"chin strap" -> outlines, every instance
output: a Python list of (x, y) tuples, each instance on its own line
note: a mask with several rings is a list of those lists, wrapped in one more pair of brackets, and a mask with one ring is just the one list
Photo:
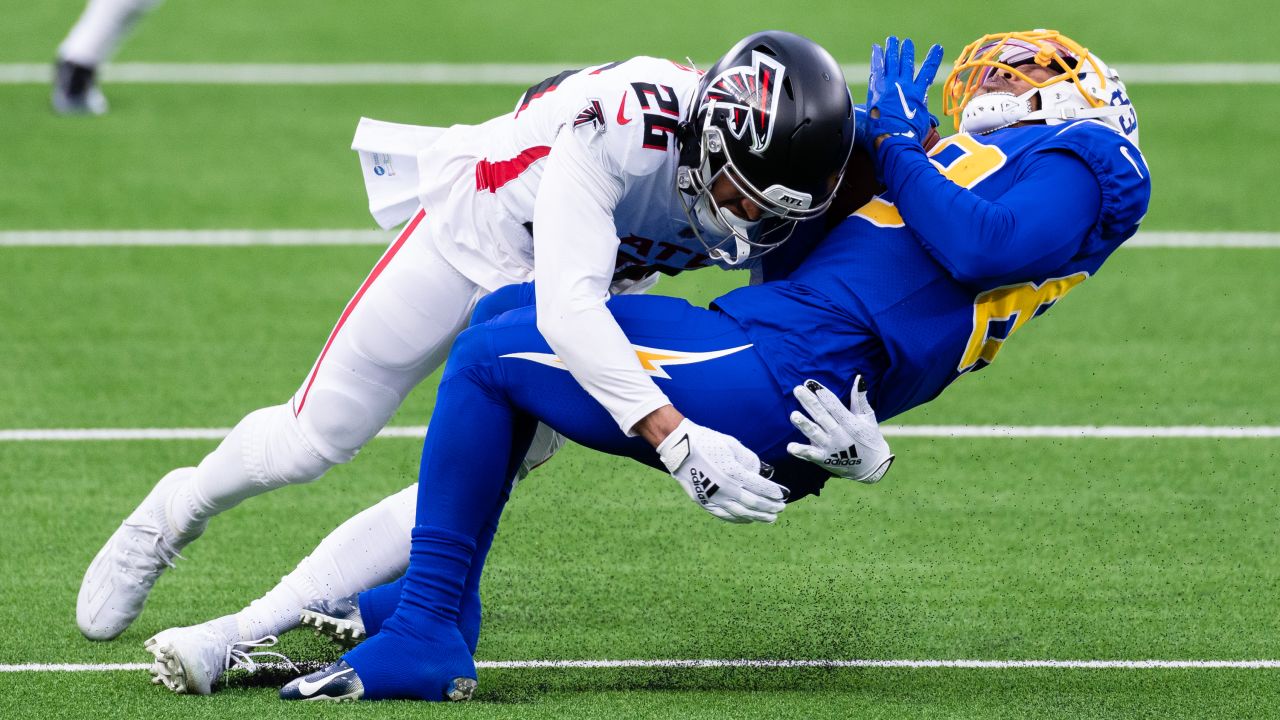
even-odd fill
[[(1008, 127), (1018, 122), (1041, 120), (1054, 120), (1063, 121), (1117, 116), (1125, 112), (1124, 108), (1107, 105), (1095, 108), (1082, 108), (1070, 105), (1061, 105), (1051, 109), (1031, 110), (1031, 100), (1042, 90), (1033, 88), (1020, 95), (1004, 92), (991, 92), (972, 98), (963, 111), (960, 131), (973, 134), (984, 134)], [(1045, 103), (1042, 95), (1041, 104)]]
[(740, 238), (735, 235), (734, 239), (736, 243), (735, 254), (732, 258), (723, 250), (717, 247), (710, 250), (708, 254), (711, 259), (729, 266), (735, 266), (745, 261), (749, 257), (751, 249), (749, 245)]
[[(752, 247), (745, 239), (756, 223), (741, 219), (727, 209), (716, 206), (710, 194), (710, 188), (703, 183), (694, 182), (692, 168), (681, 166), (677, 172), (677, 194), (691, 229), (706, 249), (709, 259), (728, 266), (735, 266), (745, 261), (751, 255)], [(730, 239), (734, 240), (734, 252), (732, 256), (720, 247)], [(703, 236), (704, 232), (712, 235), (714, 242)]]
[(1055, 119), (1059, 120), (1088, 119), (1116, 116), (1124, 112), (1124, 108), (1112, 106), (1104, 106), (1096, 108), (1080, 108), (1066, 106), (1058, 108), (1054, 111), (1041, 110), (1033, 112), (1024, 117), (1023, 120)]
[(1028, 117), (1031, 113), (1030, 99), (1038, 92), (1034, 88), (1020, 95), (1014, 95), (1008, 92), (992, 92), (977, 96), (970, 100), (963, 110), (960, 131), (973, 134), (983, 134), (1007, 127)]

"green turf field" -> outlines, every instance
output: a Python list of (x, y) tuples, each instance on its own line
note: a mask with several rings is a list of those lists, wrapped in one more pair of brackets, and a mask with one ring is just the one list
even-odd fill
[[(517, 489), (488, 566), (480, 661), (689, 659), (1280, 660), (1280, 484), (1276, 484), (1280, 439), (948, 439), (896, 437), (897, 465), (881, 486), (832, 485), (819, 497), (793, 505), (774, 527), (732, 526), (707, 518), (664, 475), (571, 447)], [(0, 248), (0, 429), (229, 427), (250, 409), (285, 400), (304, 376), (333, 321), (380, 251), (378, 247)], [(1125, 63), (1280, 62), (1264, 2), (1116, 6), (1095, 0), (1043, 12), (925, 2), (890, 8), (868, 2), (575, 4), (567, 3), (330, 3), (167, 0), (119, 55), (122, 62), (591, 62), (642, 53), (706, 60), (745, 32), (774, 25), (813, 35), (845, 62), (865, 62), (867, 44), (893, 30), (947, 43), (949, 57), (974, 35), (1011, 26), (1058, 26), (1123, 70)], [(349, 138), (360, 115), (425, 124), (476, 121), (507, 110), (523, 86), (412, 86), (108, 85), (112, 114), (95, 120), (52, 117), (43, 84), (0, 84), (0, 230), (371, 228)], [(741, 718), (1275, 717), (1280, 711), (1280, 669), (482, 669), (476, 701), (464, 706), (387, 703), (334, 707), (283, 705), (274, 695), (286, 674), (234, 675), (213, 697), (175, 697), (139, 672), (0, 672), (0, 717), (469, 717)], [(1279, 249), (1123, 249), (1061, 308), (1021, 330), (993, 367), (960, 381), (936, 402), (893, 421), (905, 425), (1280, 426)], [(232, 612), (267, 588), (345, 517), (415, 480), (420, 440), (382, 439), (320, 482), (270, 493), (221, 516), (159, 585), (140, 620), (115, 642), (86, 642), (74, 626), (75, 595), (86, 564), (118, 523), (166, 470), (199, 460), (213, 441), (0, 442), (0, 664), (149, 662), (141, 643), (156, 631)], [(1156, 179), (1147, 230), (1280, 232), (1280, 204), (1273, 201), (1280, 85), (1132, 85), (1146, 155)], [(3, 1), (7, 13), (0, 63), (45, 63), (82, 6), (78, 0)], [(662, 283), (661, 290), (705, 303), (742, 278), (710, 270)], [(282, 638), (283, 651), (302, 661), (332, 660), (336, 649), (298, 631)], [(435, 396), (431, 380), (406, 403), (394, 424), (425, 425)], [(586, 477), (602, 490), (581, 494)]]

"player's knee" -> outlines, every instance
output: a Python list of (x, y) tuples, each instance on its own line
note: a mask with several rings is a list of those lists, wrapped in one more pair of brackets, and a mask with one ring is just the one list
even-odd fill
[(454, 344), (446, 364), (441, 383), (446, 382), (463, 371), (474, 373), (478, 371), (485, 372), (496, 364), (497, 359), (493, 347), (493, 327), (486, 325), (475, 325), (460, 333)]
[(258, 410), (246, 417), (237, 430), (243, 427), (245, 434), (240, 447), (251, 477), (259, 484), (270, 488), (314, 481), (336, 463), (321, 455), (303, 436), (290, 406), (286, 404)]
[(399, 399), (389, 394), (369, 391), (355, 392), (347, 388), (317, 385), (312, 387), (302, 411), (297, 415), (295, 425), (299, 439), (332, 464), (344, 463), (352, 459), (367, 442), (372, 439), (391, 417), (399, 403)]

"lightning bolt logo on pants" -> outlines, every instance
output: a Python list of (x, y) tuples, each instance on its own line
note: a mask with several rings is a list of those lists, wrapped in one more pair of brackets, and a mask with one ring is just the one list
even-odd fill
[[(727, 349), (703, 352), (690, 352), (652, 348), (636, 345), (632, 345), (642, 369), (648, 376), (666, 379), (672, 378), (665, 370), (665, 366), (692, 364), (715, 359), (739, 352), (753, 346), (748, 344)], [(528, 352), (518, 352), (499, 356), (503, 358), (523, 359), (568, 371), (561, 359), (553, 353)]]

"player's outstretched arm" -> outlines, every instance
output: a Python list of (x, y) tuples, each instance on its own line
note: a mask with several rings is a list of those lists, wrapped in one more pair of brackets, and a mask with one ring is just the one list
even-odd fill
[(868, 403), (865, 380), (857, 376), (848, 408), (827, 388), (812, 379), (794, 389), (793, 393), (806, 412), (792, 412), (791, 421), (809, 440), (811, 444), (790, 443), (787, 449), (791, 455), (824, 467), (833, 475), (869, 484), (877, 482), (886, 474), (895, 458), (878, 425), (874, 411)]
[(1030, 279), (1061, 264), (1079, 249), (1096, 220), (1102, 194), (1091, 169), (1078, 158), (1062, 152), (1042, 154), (1020, 177), (1026, 178), (1000, 197), (986, 199), (950, 180), (927, 158), (919, 140), (930, 132), (927, 94), (941, 61), (942, 49), (932, 45), (918, 74), (914, 74), (914, 46), (909, 39), (888, 38), (885, 49), (874, 45), (869, 79), (867, 133), (876, 150), (874, 154), (887, 194), (927, 250), (961, 282), (1015, 282)]
[(644, 436), (658, 451), (666, 466), (692, 499), (714, 516), (732, 522), (772, 522), (784, 507), (785, 490), (760, 475), (761, 461), (737, 440), (687, 420), (643, 370), (630, 343), (606, 305), (619, 241), (612, 214), (621, 194), (621, 181), (609, 160), (570, 129), (561, 130), (548, 157), (534, 212), (537, 328), (580, 386), (611, 415), (623, 433)]
[(1092, 171), (1081, 159), (1064, 152), (1039, 153), (1027, 163), (1020, 180), (1001, 195), (988, 199), (949, 180), (932, 164), (918, 146), (892, 138), (883, 143), (878, 155), (890, 198), (927, 251), (960, 282), (994, 283), (1024, 282), (1061, 265), (1078, 252), (1097, 221), (1102, 203), (1102, 191)]

